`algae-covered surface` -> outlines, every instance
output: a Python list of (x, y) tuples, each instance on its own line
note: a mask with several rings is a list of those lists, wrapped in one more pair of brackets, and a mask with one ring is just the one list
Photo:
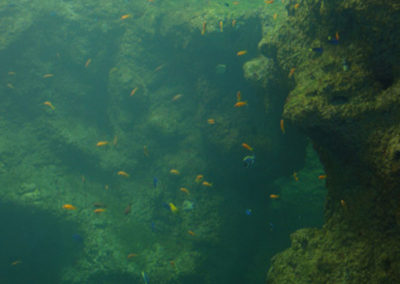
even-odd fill
[[(5, 0), (0, 3), (0, 203), (2, 233), (0, 237), (0, 283), (266, 283), (297, 283), (296, 275), (303, 275), (299, 283), (325, 283), (330, 279), (345, 279), (353, 284), (368, 278), (358, 263), (374, 254), (369, 236), (368, 224), (361, 216), (372, 209), (360, 203), (378, 199), (376, 215), (387, 219), (398, 211), (394, 191), (385, 188), (396, 188), (396, 175), (398, 171), (395, 86), (399, 68), (389, 58), (396, 55), (396, 36), (385, 29), (390, 25), (368, 13), (374, 7), (383, 13), (387, 7), (367, 1), (362, 5), (355, 0), (337, 7), (323, 1), (283, 1), (153, 0), (81, 1)], [(376, 269), (379, 279), (397, 279), (387, 275), (399, 265), (382, 242), (381, 269)], [(346, 251), (340, 244), (345, 243), (359, 249), (347, 259), (349, 265), (339, 263)], [(347, 10), (347, 24), (335, 21), (333, 14)], [(377, 41), (369, 45), (378, 35), (390, 48), (382, 49)], [(400, 217), (397, 222), (381, 221), (396, 232)], [(372, 28), (358, 32), (355, 27), (364, 23)], [(368, 186), (359, 203), (354, 196)], [(334, 265), (343, 267), (331, 278)], [(386, 244), (396, 247), (393, 234)], [(383, 206), (386, 201), (392, 204), (387, 213)], [(375, 187), (383, 191), (382, 195), (374, 194)], [(398, 4), (392, 3), (391, 10), (398, 11)], [(371, 247), (365, 254), (362, 246)], [(367, 180), (368, 171), (375, 173)], [(371, 228), (377, 229), (376, 218)]]

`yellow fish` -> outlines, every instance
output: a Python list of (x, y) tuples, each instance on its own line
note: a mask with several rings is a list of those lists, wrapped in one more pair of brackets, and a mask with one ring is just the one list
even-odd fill
[(172, 99), (172, 101), (176, 101), (180, 99), (182, 96), (182, 94), (179, 94), (175, 95)]
[(124, 14), (126, 15), (122, 15), (120, 19), (123, 20), (124, 20), (131, 17), (131, 15), (129, 14)]
[(268, 196), (272, 199), (278, 199), (279, 197), (279, 195), (275, 194), (271, 194)]
[(172, 213), (177, 213), (178, 209), (173, 203), (169, 203), (169, 206)]
[(211, 118), (209, 118), (208, 120), (207, 118), (207, 123), (211, 125), (215, 124), (215, 119)]
[(129, 177), (129, 174), (127, 172), (123, 171), (118, 171), (117, 174), (118, 175), (126, 177)]
[(187, 194), (190, 194), (189, 190), (187, 188), (183, 187), (181, 187), (180, 190), (181, 191)]
[(50, 107), (52, 110), (55, 110), (55, 108), (53, 104), (49, 101), (45, 101), (43, 104)]
[(296, 182), (300, 180), (299, 179), (297, 175), (297, 172), (294, 172), (293, 175), (293, 177)]
[(212, 187), (212, 183), (205, 181), (203, 181), (202, 184), (203, 186)]
[(282, 118), (280, 121), (280, 128), (283, 134), (285, 134), (284, 120)]
[(247, 54), (247, 50), (242, 50), (237, 52), (237, 56), (241, 56)]
[(43, 78), (50, 78), (54, 76), (54, 74), (48, 73), (49, 74), (45, 74), (44, 73)]
[(92, 60), (90, 57), (86, 62), (85, 64), (85, 68), (89, 68), (88, 67), (90, 64)]
[(98, 208), (93, 211), (93, 212), (97, 214), (101, 213), (106, 211), (106, 209), (102, 208)]
[(175, 169), (171, 169), (170, 172), (170, 173), (174, 175), (178, 175), (181, 173), (179, 171)]
[(76, 207), (70, 204), (64, 204), (62, 207), (67, 210), (76, 210)]
[(239, 101), (233, 105), (235, 106), (233, 107), (242, 107), (247, 105), (247, 101)]
[(97, 142), (96, 146), (100, 147), (103, 146), (107, 145), (110, 143), (107, 141), (101, 141)]
[(219, 24), (220, 32), (223, 32), (223, 21), (220, 21)]
[(200, 174), (196, 176), (195, 181), (196, 183), (200, 183), (204, 176), (201, 174)]

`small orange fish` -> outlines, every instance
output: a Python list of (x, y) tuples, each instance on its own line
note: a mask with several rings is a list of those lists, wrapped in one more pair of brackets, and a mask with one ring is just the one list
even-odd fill
[(132, 203), (131, 203), (129, 204), (128, 204), (124, 211), (124, 214), (127, 215), (131, 212)]
[(15, 260), (17, 261), (13, 261), (11, 264), (11, 266), (15, 266), (22, 263), (22, 261), (20, 260)]
[(97, 142), (96, 146), (99, 147), (101, 147), (109, 144), (109, 142), (107, 141), (101, 141)]
[(339, 32), (336, 32), (335, 37), (337, 41), (340, 39)]
[(297, 172), (294, 172), (293, 175), (293, 177), (296, 182), (300, 180), (299, 179), (297, 175)]
[(239, 91), (238, 90), (236, 94), (237, 102), (240, 102), (242, 97), (241, 96), (241, 92)]
[(207, 123), (211, 125), (215, 124), (215, 119), (211, 118), (209, 118), (208, 120), (207, 118)]
[(247, 50), (242, 50), (237, 52), (237, 56), (241, 56), (247, 54)]
[(272, 199), (278, 199), (279, 197), (279, 195), (275, 194), (271, 194), (268, 196)]
[(52, 110), (55, 110), (55, 108), (51, 102), (49, 101), (45, 101), (43, 104), (50, 107)]
[(274, 0), (265, 0), (264, 3), (267, 4), (273, 4), (274, 2)]
[(233, 19), (232, 22), (232, 27), (235, 27), (236, 26), (237, 20)]
[(346, 203), (344, 200), (341, 200), (340, 202), (342, 206), (342, 207), (346, 207), (347, 204)]
[(137, 256), (137, 254), (135, 253), (130, 253), (129, 255), (128, 253), (127, 259), (129, 259)]
[(149, 153), (148, 149), (146, 145), (144, 145), (143, 148), (144, 155), (147, 157), (149, 157)]
[(195, 236), (195, 233), (191, 230), (189, 230), (188, 233), (189, 235), (194, 236)]
[(205, 181), (203, 181), (202, 184), (203, 186), (212, 187), (212, 183)]
[(274, 13), (273, 18), (275, 21), (277, 18), (277, 13)]
[(233, 1), (232, 3), (233, 5), (237, 5), (241, 2), (237, 1)]
[(171, 169), (170, 172), (170, 173), (174, 175), (178, 175), (181, 173), (179, 171), (175, 169)]
[(118, 175), (126, 177), (129, 177), (129, 174), (127, 172), (123, 171), (118, 171), (117, 174)]
[(251, 151), (253, 151), (253, 148), (246, 143), (242, 143), (242, 147), (243, 147), (248, 150)]
[(242, 107), (247, 105), (247, 101), (240, 101), (236, 103), (235, 102), (234, 107)]
[(300, 4), (298, 3), (293, 6), (295, 7), (293, 8), (298, 9)]
[(176, 94), (172, 99), (173, 102), (179, 100), (182, 96), (182, 94)]
[(85, 64), (85, 68), (89, 68), (88, 67), (90, 64), (92, 60), (90, 57), (86, 62)]
[(98, 208), (93, 211), (93, 212), (97, 214), (101, 213), (106, 211), (106, 209), (102, 208)]
[(70, 204), (65, 204), (61, 207), (67, 210), (75, 210), (78, 209), (74, 206)]
[(220, 32), (223, 32), (223, 21), (220, 21), (219, 24)]
[(169, 262), (172, 267), (175, 267), (175, 262), (172, 260)]
[(154, 72), (157, 72), (161, 70), (165, 67), (165, 64), (162, 64), (158, 66), (154, 69)]
[(284, 120), (282, 118), (280, 121), (280, 128), (282, 133), (285, 134)]
[(113, 144), (114, 146), (117, 145), (118, 141), (118, 137), (116, 134), (113, 139)]
[(124, 14), (126, 15), (122, 15), (120, 19), (123, 20), (124, 20), (131, 17), (131, 15), (129, 14)]
[(202, 26), (201, 35), (204, 35), (206, 31), (206, 24), (207, 26), (206, 22), (203, 22)]
[(196, 183), (200, 183), (200, 181), (205, 177), (201, 174), (200, 174), (196, 176), (195, 181)]
[(136, 95), (135, 94), (138, 89), (138, 87), (134, 87), (136, 88), (132, 89), (131, 94), (130, 92), (130, 96)]
[(327, 175), (320, 175), (319, 174), (318, 179), (322, 180), (327, 178)]
[(44, 73), (43, 78), (50, 78), (54, 76), (54, 74), (53, 74), (47, 73), (49, 74), (45, 74)]
[(183, 187), (181, 187), (180, 190), (181, 191), (187, 194), (188, 196), (190, 194), (189, 190), (187, 188)]
[(288, 78), (291, 78), (293, 75), (296, 69), (296, 68), (293, 67), (293, 69), (292, 67), (288, 75)]

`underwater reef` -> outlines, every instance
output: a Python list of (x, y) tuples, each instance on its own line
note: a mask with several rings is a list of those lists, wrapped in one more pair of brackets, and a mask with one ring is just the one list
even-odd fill
[[(292, 127), (299, 129), (311, 139), (327, 174), (326, 185), (328, 190), (325, 208), (325, 223), (322, 229), (302, 229), (292, 234), (290, 248), (273, 257), (266, 283), (400, 283), (400, 183), (399, 179), (400, 161), (399, 121), (400, 95), (399, 65), (400, 55), (399, 43), (400, 5), (398, 1), (313, 1), (286, 1), (288, 19), (273, 29), (265, 29), (258, 48), (263, 55), (255, 65), (259, 65), (259, 72), (266, 68), (274, 69), (283, 74), (280, 83), (289, 89), (284, 103), (283, 120)], [(265, 79), (261, 76), (258, 84), (265, 86)]]

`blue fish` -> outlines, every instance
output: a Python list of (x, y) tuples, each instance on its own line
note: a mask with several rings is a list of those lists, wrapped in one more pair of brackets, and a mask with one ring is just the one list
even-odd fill
[(246, 168), (250, 168), (254, 167), (255, 160), (255, 156), (253, 155), (251, 156), (245, 156), (243, 159), (244, 165)]
[(157, 177), (153, 177), (153, 184), (154, 188), (156, 188), (158, 183), (158, 178)]
[(250, 209), (246, 209), (245, 211), (246, 215), (251, 216), (252, 214), (252, 210)]
[(156, 232), (156, 226), (154, 221), (152, 221), (151, 224), (151, 228), (152, 232)]
[(83, 240), (82, 236), (76, 233), (72, 235), (73, 240), (79, 243), (82, 243), (83, 241)]
[(317, 47), (310, 49), (314, 52), (323, 54), (321, 53), (323, 53), (323, 48), (321, 47)]
[(270, 227), (270, 231), (274, 231), (273, 230), (275, 226), (272, 222), (269, 223)]
[(149, 284), (149, 279), (147, 275), (143, 270), (141, 273), (143, 280), (145, 284)]
[(328, 39), (328, 43), (332, 44), (333, 45), (338, 45), (339, 44), (339, 40), (335, 38), (329, 36)]

